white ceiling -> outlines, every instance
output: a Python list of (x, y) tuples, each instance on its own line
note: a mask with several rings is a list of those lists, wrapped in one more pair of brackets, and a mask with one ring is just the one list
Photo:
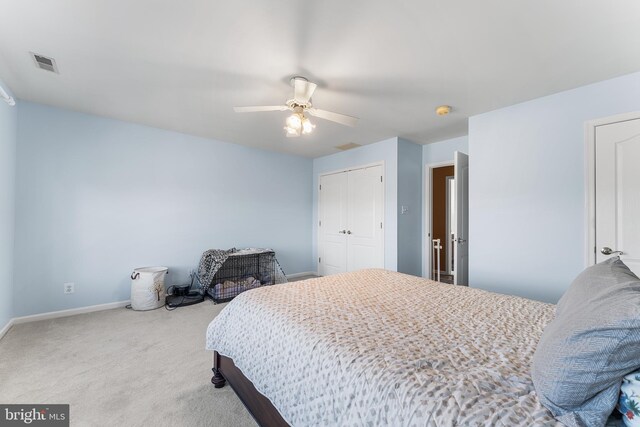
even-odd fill
[[(397, 135), (422, 144), (466, 134), (469, 116), (552, 93), (640, 70), (640, 2), (636, 0), (465, 0), (434, 1), (430, 0), (245, 0), (241, 1), (187, 0), (0, 0), (0, 76), (19, 98), (240, 144), (313, 157), (338, 151), (333, 147), (350, 142), (367, 144)], [(281, 104), (290, 97), (289, 76), (301, 74), (320, 85), (313, 98), (314, 106), (362, 118), (354, 129), (314, 118), (317, 128), (312, 135), (298, 139), (284, 137), (284, 112), (234, 114), (232, 106)], [(37, 69), (28, 51), (56, 58), (60, 75)], [(439, 103), (453, 105), (453, 113), (446, 117), (435, 117), (434, 110)]]

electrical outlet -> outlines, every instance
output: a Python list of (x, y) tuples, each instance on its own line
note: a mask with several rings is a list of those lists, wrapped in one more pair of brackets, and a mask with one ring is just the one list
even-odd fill
[(75, 284), (73, 283), (64, 283), (64, 294), (70, 294), (74, 293), (75, 289)]

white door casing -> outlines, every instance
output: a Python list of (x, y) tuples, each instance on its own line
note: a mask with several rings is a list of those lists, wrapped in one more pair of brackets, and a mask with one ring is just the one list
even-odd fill
[(353, 271), (366, 268), (380, 268), (384, 267), (383, 260), (382, 244), (383, 234), (382, 223), (383, 195), (382, 166), (375, 166), (366, 168), (348, 171), (348, 186), (347, 271)]
[(347, 249), (347, 202), (348, 198), (347, 189), (348, 177), (346, 172), (320, 176), (319, 207), (319, 256), (321, 260), (319, 264), (319, 274), (323, 276), (347, 271), (346, 259)]
[(432, 216), (433, 204), (433, 169), (446, 166), (452, 166), (454, 165), (453, 161), (447, 161), (443, 162), (425, 164), (424, 169), (424, 186), (423, 190), (424, 204), (423, 208), (425, 213), (424, 218), (424, 227), (425, 233), (423, 248), (423, 262), (422, 277), (431, 278), (433, 269), (432, 262), (432, 252), (433, 220)]
[(622, 251), (620, 257), (636, 275), (640, 275), (640, 118), (596, 126), (595, 131), (595, 239), (595, 261), (600, 262), (616, 254), (603, 254), (602, 249), (606, 247), (614, 251)]
[(455, 197), (456, 213), (455, 251), (454, 266), (454, 284), (459, 285), (468, 285), (468, 249), (469, 212), (468, 199), (469, 177), (469, 159), (466, 154), (456, 151), (454, 154), (455, 179), (456, 191)]
[(455, 242), (453, 241), (455, 237), (457, 218), (455, 193), (456, 195), (456, 185), (454, 177), (447, 177), (447, 231), (446, 235), (448, 241), (446, 246), (447, 250), (446, 257), (446, 274), (452, 274), (454, 270), (453, 260)]

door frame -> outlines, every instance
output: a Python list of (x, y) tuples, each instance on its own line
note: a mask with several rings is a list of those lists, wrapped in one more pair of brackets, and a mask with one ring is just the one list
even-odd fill
[(584, 217), (585, 229), (585, 267), (595, 264), (596, 258), (596, 197), (595, 193), (596, 173), (596, 127), (633, 120), (640, 119), (640, 111), (636, 111), (597, 119), (585, 122), (585, 213)]
[(448, 166), (454, 166), (454, 159), (451, 160), (426, 164), (424, 170), (424, 181), (425, 183), (423, 192), (425, 216), (424, 217), (423, 249), (422, 264), (422, 277), (427, 278), (431, 275), (427, 274), (431, 271), (431, 245), (432, 223), (432, 214), (431, 210), (432, 206), (432, 180), (433, 169)]
[(318, 259), (321, 252), (321, 232), (319, 224), (321, 220), (321, 203), (320, 192), (321, 178), (324, 176), (347, 172), (354, 170), (365, 169), (370, 167), (381, 166), (383, 179), (382, 210), (382, 221), (383, 225), (382, 242), (382, 253), (383, 269), (386, 261), (385, 250), (386, 233), (387, 227), (385, 216), (386, 206), (386, 173), (385, 162), (383, 159), (382, 161), (374, 162), (362, 165), (355, 166), (319, 173), (317, 183), (318, 187), (317, 198), (317, 211), (316, 213), (318, 222), (316, 225), (316, 252), (318, 255), (316, 258), (316, 273), (319, 278), (320, 276), (320, 263)]
[(446, 267), (445, 274), (450, 275), (454, 272), (452, 268), (454, 251), (453, 246), (451, 240), (451, 206), (452, 202), (451, 198), (452, 194), (451, 189), (452, 180), (455, 185), (455, 176), (446, 177), (446, 187), (447, 185), (446, 194), (446, 227), (447, 233), (446, 233), (448, 241), (446, 245), (447, 250), (445, 255), (446, 261)]

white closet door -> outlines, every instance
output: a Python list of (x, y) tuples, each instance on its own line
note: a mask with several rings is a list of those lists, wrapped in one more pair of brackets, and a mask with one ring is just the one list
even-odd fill
[(598, 263), (621, 251), (620, 257), (635, 274), (640, 276), (640, 119), (637, 119), (600, 126), (596, 130), (596, 192), (595, 196), (596, 208), (596, 253)]
[(347, 200), (348, 196), (347, 192), (348, 178), (347, 172), (320, 176), (319, 203), (320, 207), (319, 224), (319, 273), (323, 276), (347, 271), (346, 261), (347, 257)]
[(348, 171), (348, 191), (347, 252), (347, 271), (353, 271), (365, 268), (384, 268), (382, 220), (383, 216), (383, 197), (382, 166), (374, 166), (368, 168)]

